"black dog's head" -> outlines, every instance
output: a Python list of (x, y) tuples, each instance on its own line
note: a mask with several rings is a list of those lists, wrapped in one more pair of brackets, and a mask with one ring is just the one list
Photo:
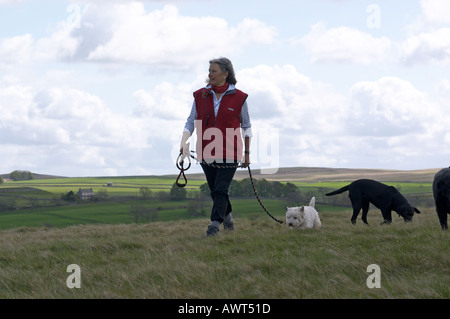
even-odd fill
[(404, 205), (400, 207), (397, 212), (401, 217), (403, 217), (405, 222), (411, 222), (415, 213), (420, 214), (421, 212), (416, 208), (409, 205)]

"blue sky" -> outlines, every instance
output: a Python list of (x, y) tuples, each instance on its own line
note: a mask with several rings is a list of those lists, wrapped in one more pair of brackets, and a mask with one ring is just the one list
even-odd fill
[[(240, 90), (247, 91), (254, 136), (252, 143), (252, 168), (267, 168), (268, 173), (279, 167), (310, 166), (359, 168), (416, 169), (445, 167), (450, 165), (450, 114), (448, 110), (450, 99), (450, 2), (445, 0), (386, 1), (336, 0), (301, 1), (206, 1), (74, 1), (0, 0), (0, 147), (7, 156), (0, 165), (0, 174), (20, 169), (41, 173), (69, 176), (176, 174), (174, 162), (185, 121), (192, 105), (192, 92), (204, 84), (210, 59), (224, 55), (233, 61)], [(196, 164), (190, 172), (201, 171)]]

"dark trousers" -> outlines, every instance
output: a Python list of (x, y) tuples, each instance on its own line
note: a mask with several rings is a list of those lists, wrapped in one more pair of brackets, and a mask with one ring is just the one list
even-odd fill
[(206, 177), (209, 188), (211, 192), (210, 194), (213, 201), (213, 205), (211, 213), (211, 221), (217, 221), (221, 223), (223, 222), (225, 216), (229, 214), (232, 210), (232, 207), (230, 202), (228, 193), (230, 185), (237, 168), (235, 163), (227, 163), (219, 164), (220, 168), (213, 165), (209, 165), (202, 163), (201, 165)]

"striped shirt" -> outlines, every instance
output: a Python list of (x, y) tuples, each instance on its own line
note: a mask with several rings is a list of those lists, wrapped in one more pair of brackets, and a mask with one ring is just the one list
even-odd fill
[[(243, 105), (241, 111), (241, 115), (240, 113), (239, 118), (241, 125), (242, 130), (243, 128), (243, 137), (252, 137), (251, 125), (247, 101), (245, 101)], [(195, 99), (188, 118), (184, 130), (190, 132), (191, 136), (194, 130), (194, 122), (197, 117), (197, 113)], [(214, 109), (215, 116), (217, 116), (221, 101), (225, 94), (225, 92), (219, 100), (214, 91), (210, 91), (213, 93)], [(229, 87), (226, 92), (230, 91), (235, 89), (235, 85), (229, 83)], [(210, 88), (209, 84), (206, 88)]]

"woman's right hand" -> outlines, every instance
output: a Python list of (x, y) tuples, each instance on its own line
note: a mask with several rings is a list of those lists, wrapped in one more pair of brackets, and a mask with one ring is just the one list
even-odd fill
[(190, 155), (190, 143), (187, 143), (188, 138), (189, 140), (190, 134), (188, 131), (184, 131), (183, 134), (183, 136), (180, 145), (180, 154), (182, 154), (182, 158), (184, 158)]

